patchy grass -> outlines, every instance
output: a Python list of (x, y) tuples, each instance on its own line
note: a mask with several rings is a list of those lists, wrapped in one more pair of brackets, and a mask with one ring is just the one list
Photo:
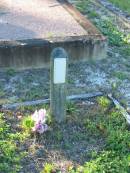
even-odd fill
[(14, 112), (6, 111), (1, 111), (0, 122), (1, 123), (0, 134), (1, 141), (0, 144), (0, 153), (2, 153), (0, 156), (0, 167), (3, 173), (27, 172), (38, 173), (86, 173), (102, 173), (100, 172), (111, 173), (129, 173), (130, 155), (129, 156), (130, 148), (130, 132), (123, 116), (116, 110), (112, 107), (112, 103), (105, 97), (100, 97), (97, 99), (90, 100), (95, 104), (91, 105), (88, 105), (87, 102), (80, 102), (75, 104), (69, 103), (67, 105), (67, 117), (66, 122), (61, 124), (57, 124), (51, 121), (49, 122), (50, 129), (42, 135), (35, 135), (23, 127), (29, 125), (29, 129), (32, 125), (30, 120), (28, 117), (37, 107), (31, 109), (31, 107), (18, 110)]
[(95, 18), (99, 16), (97, 12), (95, 11), (91, 11), (88, 13), (88, 17), (91, 18)]
[(109, 0), (109, 1), (121, 9), (129, 13), (130, 15), (130, 1), (128, 0)]
[(2, 87), (0, 87), (0, 98), (3, 98), (5, 95), (5, 93)]
[(126, 35), (117, 28), (117, 26), (116, 26), (112, 23), (113, 22), (107, 19), (103, 20), (101, 20), (97, 22), (95, 22), (96, 25), (101, 32), (106, 36), (107, 36), (109, 44), (109, 45), (118, 46), (120, 47), (121, 46), (128, 44), (129, 40), (128, 42), (129, 39), (127, 35)]
[(81, 11), (84, 15), (88, 10), (88, 6), (90, 2), (90, 0), (78, 0), (77, 2), (76, 0), (76, 5), (79, 11)]
[(20, 160), (25, 156), (26, 152), (23, 150), (21, 150), (21, 146), (26, 138), (27, 135), (28, 137), (28, 134), (26, 134), (23, 132), (21, 130), (16, 123), (17, 123), (17, 119), (15, 119), (14, 115), (10, 112), (6, 112), (2, 113), (1, 111), (0, 116), (0, 172), (5, 173), (15, 173), (19, 171), (21, 169)]
[[(128, 46), (122, 47), (120, 50), (120, 52), (124, 57), (128, 59), (129, 57), (130, 59), (130, 45)], [(128, 63), (128, 65), (129, 65), (129, 64)]]
[(121, 71), (116, 71), (118, 72), (113, 72), (113, 76), (117, 77), (118, 79), (123, 80), (128, 79), (129, 75), (128, 77), (128, 73), (127, 75), (126, 73)]
[(77, 8), (82, 13), (88, 16), (90, 20), (92, 20), (99, 30), (106, 36), (107, 36), (109, 44), (109, 45), (114, 46), (120, 46), (118, 47), (129, 44), (130, 40), (130, 35), (128, 34), (123, 33), (125, 32), (120, 31), (120, 29), (116, 26), (118, 25), (115, 25), (111, 18), (107, 19), (103, 19), (96, 11), (93, 11), (89, 10), (90, 5), (92, 1), (91, 0), (85, 1), (87, 0), (82, 1), (78, 0), (75, 4)]
[(103, 96), (102, 97), (98, 97), (97, 101), (100, 106), (105, 110), (109, 108), (111, 104), (110, 100), (107, 98)]
[(14, 76), (16, 73), (15, 69), (10, 68), (6, 70), (6, 74), (10, 76)]

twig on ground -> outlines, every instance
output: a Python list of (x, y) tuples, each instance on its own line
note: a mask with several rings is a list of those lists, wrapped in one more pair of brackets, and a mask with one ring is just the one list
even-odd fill
[[(43, 104), (48, 104), (50, 103), (50, 99), (46, 99), (44, 100), (29, 101), (28, 101), (20, 103), (7, 104), (3, 105), (2, 104), (2, 109), (15, 109), (19, 107), (31, 106)], [(95, 92), (93, 93), (83, 94), (75, 95), (67, 96), (67, 100), (77, 101), (80, 100), (84, 100), (95, 97), (100, 96), (104, 95), (103, 94), (102, 92)]]
[(113, 99), (112, 94), (108, 94), (108, 96), (113, 102), (117, 109), (120, 110), (120, 111), (125, 118), (128, 123), (129, 125), (130, 123), (130, 116), (123, 106), (121, 106), (119, 102), (114, 98)]

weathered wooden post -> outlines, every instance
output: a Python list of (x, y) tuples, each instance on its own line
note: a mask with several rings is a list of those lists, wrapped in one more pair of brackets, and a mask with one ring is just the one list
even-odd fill
[(51, 108), (51, 113), (55, 120), (59, 123), (65, 120), (66, 116), (66, 84), (67, 66), (67, 62), (68, 56), (65, 50), (64, 49), (59, 47), (60, 48), (56, 48), (52, 51), (51, 58), (51, 92), (51, 100), (50, 104)]

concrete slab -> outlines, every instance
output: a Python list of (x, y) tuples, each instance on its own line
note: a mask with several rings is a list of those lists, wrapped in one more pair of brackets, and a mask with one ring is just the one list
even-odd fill
[(23, 0), (1, 0), (1, 4), (3, 4), (4, 10), (4, 14), (0, 15), (0, 39), (7, 40), (11, 39), (12, 40), (31, 39), (38, 38), (42, 38), (68, 36), (74, 36), (87, 35), (87, 31), (83, 29), (73, 17), (63, 8), (62, 4), (55, 0)]
[[(41, 67), (46, 66), (49, 62), (50, 53), (53, 48), (58, 46), (62, 46), (67, 50), (70, 55), (71, 59), (78, 59), (87, 58), (95, 55), (94, 49), (96, 49), (97, 57), (99, 56), (97, 52), (99, 48), (100, 53), (100, 57), (104, 56), (104, 49), (106, 46), (106, 40), (96, 28), (69, 3), (65, 0), (60, 1), (54, 0), (1, 0), (0, 3), (0, 67), (9, 67), (22, 68)], [(93, 46), (97, 44), (97, 47)]]

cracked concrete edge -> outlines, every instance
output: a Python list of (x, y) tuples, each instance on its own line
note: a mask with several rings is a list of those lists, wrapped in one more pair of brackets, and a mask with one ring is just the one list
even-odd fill
[(38, 46), (42, 45), (41, 46), (49, 44), (62, 43), (69, 43), (77, 41), (86, 43), (87, 42), (94, 44), (95, 43), (99, 42), (103, 42), (104, 44), (108, 44), (107, 43), (106, 39), (102, 39), (100, 35), (86, 35), (82, 36), (78, 36), (56, 37), (41, 39), (33, 39), (17, 40), (1, 40), (0, 43), (0, 48), (4, 47), (8, 48), (6, 47), (15, 47), (20, 46), (25, 47), (30, 45), (31, 46)]
[(1, 41), (0, 44), (0, 67), (3, 68), (12, 68), (19, 69), (24, 70), (22, 69), (37, 68), (49, 68), (50, 56), (52, 50), (57, 47), (61, 47), (65, 49), (69, 55), (69, 63), (73, 63), (79, 61), (85, 61), (89, 59), (102, 59), (106, 58), (107, 43), (105, 40), (101, 41), (99, 36), (94, 37), (88, 36), (77, 37), (73, 37), (57, 38), (43, 39), (20, 40), (13, 41), (11, 40), (5, 41)]

